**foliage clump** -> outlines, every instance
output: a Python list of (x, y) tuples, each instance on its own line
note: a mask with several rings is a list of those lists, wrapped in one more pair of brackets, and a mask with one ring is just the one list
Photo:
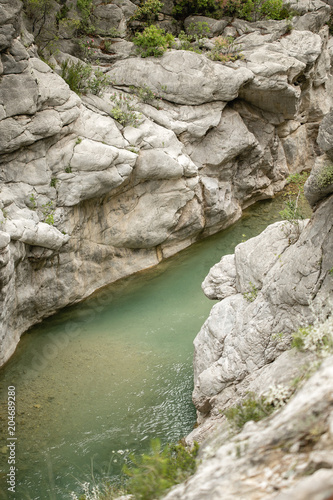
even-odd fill
[(173, 35), (164, 31), (164, 30), (159, 28), (154, 25), (145, 28), (145, 30), (141, 33), (138, 32), (133, 39), (134, 44), (137, 46), (137, 50), (140, 56), (144, 58), (151, 56), (158, 57), (163, 55), (165, 51), (169, 48), (174, 40)]
[(80, 486), (83, 488), (84, 494), (79, 497), (72, 491), (71, 498), (74, 500), (109, 500), (126, 494), (131, 495), (132, 500), (154, 500), (160, 498), (171, 487), (184, 481), (196, 471), (197, 464), (196, 459), (199, 450), (199, 446), (196, 442), (192, 449), (188, 449), (181, 442), (177, 444), (168, 444), (162, 448), (159, 438), (151, 441), (150, 452), (143, 454), (138, 457), (134, 455), (129, 455), (130, 463), (123, 466), (123, 472), (128, 478), (121, 489), (111, 486), (106, 485), (102, 488), (104, 492), (97, 486), (90, 487), (89, 483), (84, 483)]
[(106, 87), (111, 84), (110, 78), (101, 71), (103, 70), (93, 70), (91, 66), (83, 63), (79, 61), (75, 63), (67, 60), (61, 64), (61, 77), (64, 79), (71, 89), (79, 95), (90, 93), (97, 95), (101, 95)]
[(317, 321), (312, 325), (299, 328), (292, 336), (292, 346), (301, 351), (311, 351), (321, 355), (327, 354), (333, 352), (333, 317), (332, 315), (324, 321)]
[(250, 21), (258, 21), (264, 19), (282, 20), (290, 17), (290, 10), (284, 5), (283, 0), (190, 0), (176, 0), (174, 11), (174, 15), (180, 19), (184, 18), (191, 15), (201, 15), (211, 17), (218, 19), (225, 17), (234, 17)]
[(134, 14), (130, 20), (138, 20), (147, 22), (148, 25), (151, 25), (156, 18), (163, 5), (163, 3), (158, 0), (145, 0)]
[(284, 6), (283, 0), (224, 0), (221, 2), (220, 13), (221, 17), (234, 17), (246, 20), (247, 21), (257, 21), (267, 19), (281, 20), (289, 17), (290, 14), (288, 9)]
[(238, 59), (242, 59), (244, 57), (240, 51), (240, 46), (235, 44), (233, 37), (226, 37), (220, 36), (214, 39), (214, 47), (207, 56), (214, 61), (228, 62), (230, 61), (232, 62)]
[(113, 104), (113, 106), (110, 112), (111, 116), (123, 126), (131, 126), (135, 127), (138, 125), (140, 116), (136, 111), (133, 102), (134, 100), (132, 96), (128, 96), (124, 94), (115, 93), (109, 98)]
[(230, 424), (237, 430), (241, 430), (247, 421), (254, 421), (256, 422), (268, 416), (275, 410), (275, 406), (271, 402), (267, 402), (265, 397), (262, 395), (258, 396), (253, 393), (249, 393), (246, 399), (245, 399), (236, 405), (229, 408), (223, 412)]
[(188, 450), (183, 444), (169, 444), (162, 448), (159, 438), (151, 441), (151, 450), (149, 454), (144, 454), (138, 458), (131, 456), (132, 466), (124, 466), (124, 471), (130, 478), (127, 485), (129, 493), (133, 494), (135, 499), (152, 500), (160, 497), (163, 493), (174, 485), (183, 481), (195, 472), (196, 468), (196, 458), (198, 451), (198, 446), (196, 443), (192, 450)]
[(268, 390), (261, 395), (257, 395), (251, 392), (247, 394), (247, 398), (236, 405), (229, 408), (223, 412), (230, 424), (237, 430), (241, 430), (247, 421), (259, 421), (268, 416), (276, 410), (284, 406), (288, 401), (296, 388), (289, 388), (280, 384), (276, 385), (270, 386)]

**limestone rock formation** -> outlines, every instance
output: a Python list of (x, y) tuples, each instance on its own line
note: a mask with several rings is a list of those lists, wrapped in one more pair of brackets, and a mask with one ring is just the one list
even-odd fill
[[(140, 58), (135, 56), (132, 43), (118, 38), (110, 40), (111, 54), (106, 54), (101, 43), (96, 44), (96, 56), (106, 65), (100, 68), (114, 80), (102, 95), (77, 96), (59, 75), (59, 64), (68, 57), (75, 61), (73, 43), (64, 39), (60, 44), (61, 50), (52, 58), (56, 71), (39, 59), (34, 41), (22, 22), (20, 1), (0, 0), (0, 219), (3, 285), (0, 297), (0, 366), (10, 357), (21, 335), (29, 326), (62, 307), (80, 300), (106, 284), (153, 265), (204, 237), (228, 226), (240, 217), (243, 208), (258, 200), (270, 197), (283, 188), (288, 174), (312, 167), (319, 150), (315, 142), (319, 125), (331, 104), (330, 48), (327, 21), (330, 8), (318, 0), (309, 6), (302, 5), (300, 16), (293, 19), (294, 29), (289, 34), (285, 20), (251, 23), (235, 19), (228, 24), (210, 22), (212, 36), (232, 30), (238, 38), (245, 59), (225, 64), (211, 60), (204, 55), (182, 50), (169, 50), (160, 58)], [(95, 23), (102, 34), (113, 27), (123, 37), (137, 6), (128, 0), (117, 1), (94, 8)], [(219, 291), (210, 292), (221, 297), (235, 289), (233, 270), (224, 285), (217, 284)], [(112, 115), (116, 102), (121, 103), (123, 113), (131, 115), (131, 119), (116, 121)], [(145, 85), (158, 96), (143, 101), (139, 96)], [(170, 22), (171, 3), (164, 6), (162, 23)], [(235, 293), (228, 301), (241, 300)], [(131, 109), (125, 104), (130, 96)]]

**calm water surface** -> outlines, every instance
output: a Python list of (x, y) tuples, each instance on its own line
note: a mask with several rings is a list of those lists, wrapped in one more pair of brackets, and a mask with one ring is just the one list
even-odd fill
[(244, 239), (258, 234), (270, 223), (279, 219), (278, 213), (283, 202), (282, 198), (258, 204), (247, 211), (241, 220), (232, 227), (197, 244), (163, 263), (156, 268), (117, 282), (76, 306), (66, 309), (46, 320), (23, 336), (14, 356), (0, 372), (0, 387), (1, 403), (6, 401), (7, 386), (16, 386), (17, 404), (16, 456), (17, 474), (16, 496), (7, 491), (6, 476), (8, 472), (6, 439), (7, 435), (5, 403), (1, 408), (1, 430), (2, 440), (0, 446), (1, 478), (0, 499), (62, 500), (69, 499), (71, 491), (80, 491), (78, 481), (98, 482), (105, 476), (117, 477), (127, 451), (141, 452), (147, 449), (152, 438), (159, 437), (163, 443), (175, 441), (191, 431), (195, 422), (195, 411), (191, 401), (193, 340), (208, 315), (213, 303), (203, 296), (200, 285), (209, 270), (224, 254), (233, 253), (235, 245)]

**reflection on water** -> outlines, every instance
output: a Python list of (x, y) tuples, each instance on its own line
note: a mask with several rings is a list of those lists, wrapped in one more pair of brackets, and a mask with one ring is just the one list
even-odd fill
[[(16, 386), (17, 402), (17, 499), (67, 499), (70, 491), (78, 489), (78, 480), (98, 481), (105, 475), (116, 476), (120, 472), (124, 454), (118, 450), (145, 451), (152, 437), (160, 437), (163, 443), (175, 441), (190, 432), (195, 422), (195, 411), (191, 401), (192, 381), (192, 342), (213, 305), (201, 292), (200, 284), (209, 270), (224, 254), (232, 253), (237, 243), (260, 232), (270, 223), (278, 219), (281, 208), (281, 200), (260, 203), (246, 212), (242, 220), (227, 230), (197, 244), (151, 270), (143, 272), (107, 287), (79, 305), (66, 309), (33, 328), (23, 336), (14, 356), (0, 372), (0, 390), (2, 402), (6, 401), (7, 386)], [(0, 494), (1, 499), (13, 498), (7, 491), (5, 479), (8, 472), (6, 438), (6, 405), (2, 404), (1, 411), (2, 443), (0, 448), (2, 488)]]

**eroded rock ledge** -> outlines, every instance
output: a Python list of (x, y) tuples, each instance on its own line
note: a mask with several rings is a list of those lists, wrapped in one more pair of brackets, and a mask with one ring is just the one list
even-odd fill
[[(282, 189), (289, 173), (312, 168), (318, 152), (316, 140), (319, 123), (331, 107), (330, 44), (327, 22), (330, 7), (318, 1), (306, 7), (294, 21), (294, 28), (288, 35), (285, 22), (253, 23), (233, 21), (233, 28), (239, 33), (244, 60), (226, 65), (211, 61), (201, 54), (172, 50), (159, 59), (132, 57), (131, 50), (125, 50), (116, 62), (111, 61), (107, 71), (115, 83), (102, 98), (90, 95), (81, 99), (73, 93), (59, 75), (39, 59), (32, 39), (22, 25), (21, 2), (0, 0), (0, 76), (0, 240), (1, 244), (0, 347), (0, 366), (12, 355), (22, 333), (31, 325), (60, 308), (80, 300), (98, 288), (127, 275), (152, 266), (203, 237), (228, 226), (240, 217), (243, 208)], [(110, 96), (114, 91), (127, 93), (130, 86), (147, 85), (162, 96), (157, 107), (137, 102), (136, 107), (141, 114), (138, 127), (122, 126), (110, 116)], [(134, 5), (129, 2), (118, 8), (119, 25), (133, 13)]]

